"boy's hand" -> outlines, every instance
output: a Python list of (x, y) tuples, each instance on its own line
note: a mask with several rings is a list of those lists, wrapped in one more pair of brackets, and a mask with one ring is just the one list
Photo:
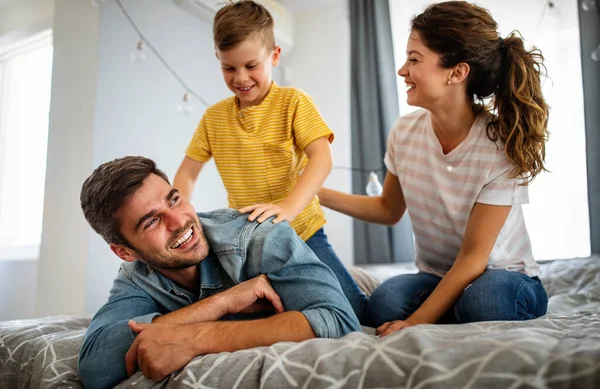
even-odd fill
[(278, 205), (276, 204), (255, 204), (255, 205), (244, 207), (239, 210), (240, 213), (252, 213), (248, 216), (248, 220), (252, 221), (257, 220), (260, 224), (272, 216), (278, 216), (272, 221), (275, 224), (285, 221), (291, 222), (298, 214), (287, 207), (283, 204)]

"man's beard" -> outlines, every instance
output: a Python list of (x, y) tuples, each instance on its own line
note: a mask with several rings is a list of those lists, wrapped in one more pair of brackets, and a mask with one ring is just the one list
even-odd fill
[(138, 248), (132, 247), (138, 254), (141, 260), (155, 268), (167, 270), (178, 270), (188, 268), (197, 265), (208, 256), (208, 242), (201, 226), (200, 226), (194, 221), (186, 223), (186, 226), (172, 234), (173, 238), (168, 241), (175, 242), (179, 236), (193, 226), (194, 228), (194, 234), (198, 234), (198, 241), (188, 250), (191, 252), (195, 252), (201, 244), (204, 248), (199, 252), (197, 257), (187, 258), (147, 252)]

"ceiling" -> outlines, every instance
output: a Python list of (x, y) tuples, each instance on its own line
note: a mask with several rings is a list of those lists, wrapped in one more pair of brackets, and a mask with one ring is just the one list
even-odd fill
[[(290, 11), (293, 12), (300, 12), (308, 10), (312, 8), (318, 7), (342, 1), (340, 0), (278, 0), (279, 4), (280, 3)], [(6, 0), (0, 0), (1, 2)]]

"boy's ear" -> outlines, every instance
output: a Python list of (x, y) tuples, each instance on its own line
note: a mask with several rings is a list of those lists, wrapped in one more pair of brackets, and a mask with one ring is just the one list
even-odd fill
[(138, 255), (131, 249), (121, 244), (117, 244), (111, 243), (109, 246), (112, 251), (123, 260), (127, 262), (131, 262), (135, 261), (138, 257)]
[(280, 58), (281, 52), (281, 48), (280, 46), (276, 46), (273, 51), (272, 56), (272, 65), (273, 67), (277, 66), (278, 63)]

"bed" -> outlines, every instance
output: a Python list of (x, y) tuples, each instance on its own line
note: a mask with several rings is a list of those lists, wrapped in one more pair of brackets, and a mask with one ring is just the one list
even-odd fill
[[(316, 339), (299, 343), (279, 343), (272, 346), (229, 353), (212, 354), (196, 357), (181, 371), (156, 384), (137, 373), (117, 388), (386, 388), (600, 388), (600, 256), (588, 258), (556, 261), (543, 264), (541, 277), (550, 297), (548, 315), (538, 319), (524, 322), (491, 322), (460, 325), (424, 325), (412, 327), (385, 338), (376, 337), (368, 331), (351, 333), (340, 340)], [(41, 319), (0, 322), (0, 388), (84, 388), (77, 375), (77, 356), (89, 318), (52, 317)], [(354, 270), (359, 282), (367, 291), (374, 286), (373, 280), (364, 271)]]

